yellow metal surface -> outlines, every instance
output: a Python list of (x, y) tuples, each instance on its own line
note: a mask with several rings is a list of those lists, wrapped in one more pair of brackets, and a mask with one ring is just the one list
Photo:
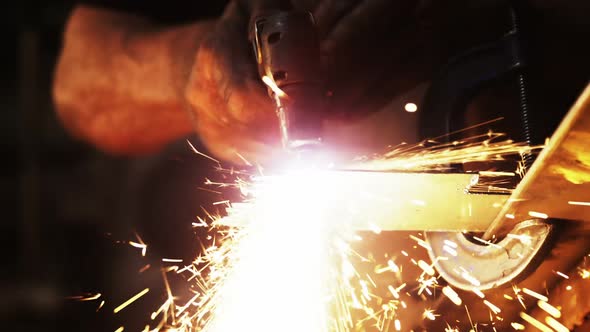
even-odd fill
[[(411, 173), (348, 171), (325, 171), (311, 173), (307, 172), (266, 177), (253, 189), (262, 195), (266, 192), (276, 195), (282, 192), (293, 201), (293, 205), (305, 209), (306, 200), (321, 201), (323, 218), (327, 220), (339, 220), (341, 225), (363, 230), (367, 229), (388, 231), (399, 230), (483, 231), (487, 229), (509, 196), (505, 195), (475, 194), (466, 194), (466, 189), (477, 175), (464, 174)], [(257, 203), (254, 199), (252, 203), (233, 204), (230, 216), (225, 222), (236, 225), (247, 221), (256, 222), (247, 216)], [(265, 190), (271, 185), (275, 190)]]
[(530, 218), (553, 219), (559, 219), (590, 222), (590, 83), (564, 119), (550, 140), (549, 144), (541, 153), (533, 164), (531, 168), (512, 194), (510, 198), (486, 234), (486, 239), (495, 236), (501, 237), (506, 234), (519, 222)]

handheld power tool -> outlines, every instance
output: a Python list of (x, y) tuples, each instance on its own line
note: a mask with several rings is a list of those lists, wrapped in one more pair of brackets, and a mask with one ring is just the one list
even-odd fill
[(267, 85), (269, 94), (274, 101), (279, 122), (283, 147), (288, 151), (300, 152), (317, 149), (322, 143), (321, 135), (322, 115), (324, 111), (324, 86), (320, 69), (320, 57), (319, 44), (313, 16), (307, 12), (279, 12), (272, 15), (257, 17), (251, 27), (250, 35), (253, 45), (260, 76)]

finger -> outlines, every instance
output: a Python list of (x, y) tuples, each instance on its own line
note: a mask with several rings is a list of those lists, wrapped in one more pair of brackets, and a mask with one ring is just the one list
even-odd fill
[[(191, 87), (194, 107), (198, 117), (197, 130), (201, 138), (213, 154), (220, 158), (240, 163), (239, 154), (251, 161), (257, 161), (274, 147), (279, 146), (279, 136), (277, 122), (273, 111), (265, 107), (267, 98), (257, 101), (255, 94), (249, 93), (247, 88), (243, 90), (237, 89), (228, 96), (219, 93), (218, 84), (212, 80), (200, 79), (194, 81)], [(200, 64), (205, 65), (214, 58), (207, 59), (206, 53), (199, 54)]]
[(186, 96), (196, 116), (196, 129), (203, 141), (214, 154), (223, 159), (240, 162), (239, 154), (253, 161), (259, 160), (260, 156), (272, 152), (280, 143), (277, 120), (270, 100), (257, 74), (255, 59), (247, 37), (248, 16), (239, 7), (237, 1), (233, 1), (226, 8), (216, 28), (201, 45), (197, 53), (193, 72), (188, 84)]

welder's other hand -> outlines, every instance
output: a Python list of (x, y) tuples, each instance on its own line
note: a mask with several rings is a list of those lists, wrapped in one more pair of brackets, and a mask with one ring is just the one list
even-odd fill
[(214, 31), (201, 43), (184, 93), (195, 121), (196, 129), (204, 143), (217, 158), (243, 163), (242, 157), (253, 163), (263, 163), (281, 154), (278, 122), (272, 102), (259, 78), (251, 46), (247, 38), (247, 30), (249, 17), (242, 12), (235, 1), (227, 6)]

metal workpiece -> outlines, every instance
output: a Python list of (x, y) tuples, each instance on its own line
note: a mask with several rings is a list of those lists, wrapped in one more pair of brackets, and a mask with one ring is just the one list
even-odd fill
[[(426, 173), (420, 172), (390, 172), (340, 171), (330, 170), (310, 173), (305, 172), (263, 177), (255, 182), (253, 192), (274, 193), (275, 191), (262, 189), (273, 186), (289, 193), (302, 193), (292, 198), (300, 204), (309, 201), (322, 201), (322, 215), (325, 220), (337, 220), (340, 227), (358, 230), (402, 231), (421, 231), (426, 229), (441, 231), (477, 231), (482, 232), (486, 230), (509, 196), (501, 194), (468, 194), (466, 188), (474, 178), (473, 174)], [(252, 219), (255, 204), (233, 204), (223, 222), (230, 226), (240, 226)], [(264, 197), (256, 197), (260, 201), (264, 201)]]
[[(553, 228), (577, 228), (578, 236), (587, 237), (590, 232), (590, 84), (586, 89), (564, 119), (529, 171), (510, 196), (484, 234), (475, 237), (459, 232), (425, 232), (426, 240), (430, 248), (429, 253), (437, 270), (445, 280), (455, 287), (467, 290), (484, 290), (499, 287), (525, 277), (531, 272), (545, 259), (552, 244), (549, 239)], [(575, 251), (567, 257), (585, 255), (586, 251)]]
[(543, 255), (550, 246), (548, 239), (554, 226), (543, 221), (532, 219), (520, 223), (501, 241), (497, 243), (487, 243), (472, 235), (464, 233), (432, 232), (426, 232), (425, 237), (429, 247), (428, 253), (438, 272), (445, 280), (455, 287), (470, 291), (478, 290), (483, 291), (507, 285), (525, 277), (541, 263)]
[(266, 83), (269, 95), (275, 102), (284, 147), (290, 150), (306, 149), (319, 145), (321, 141), (322, 131), (322, 115), (324, 111), (325, 92), (320, 65), (319, 41), (316, 32), (315, 20), (310, 12), (280, 12), (270, 15), (257, 17), (251, 27), (250, 36), (254, 49), (260, 77), (271, 81)]

